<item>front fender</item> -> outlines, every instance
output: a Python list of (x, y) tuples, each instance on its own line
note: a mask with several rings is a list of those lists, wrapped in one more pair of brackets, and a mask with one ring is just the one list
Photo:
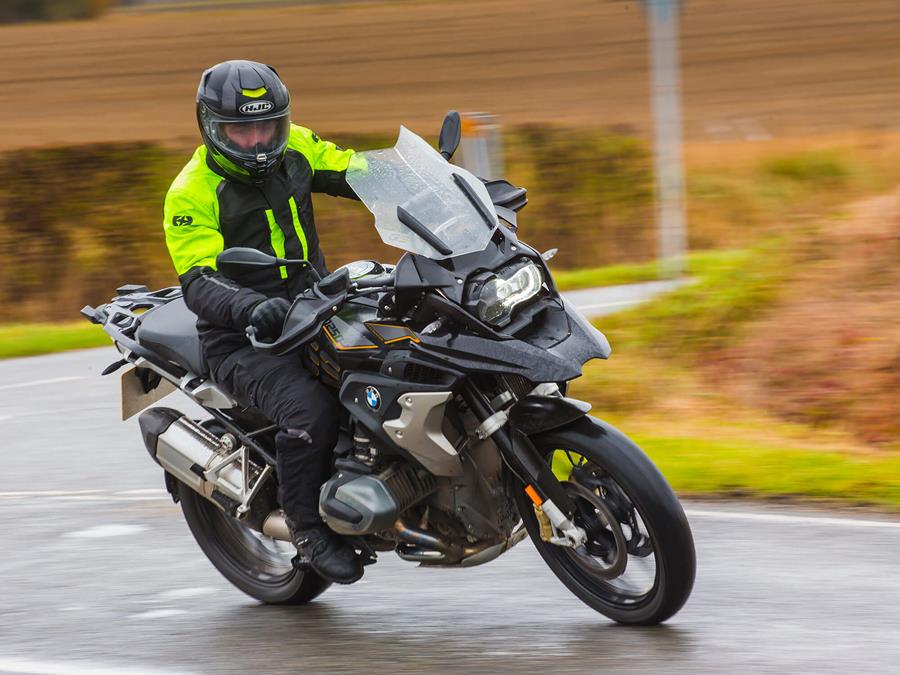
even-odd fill
[(529, 436), (554, 429), (571, 423), (587, 414), (591, 409), (591, 404), (575, 399), (557, 396), (548, 396), (530, 395), (523, 398), (513, 405), (509, 412), (509, 423), (515, 428)]

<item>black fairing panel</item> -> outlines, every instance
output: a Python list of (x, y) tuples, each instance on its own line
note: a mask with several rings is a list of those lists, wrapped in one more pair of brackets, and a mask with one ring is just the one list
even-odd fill
[(448, 298), (456, 303), (462, 303), (467, 277), (484, 270), (493, 270), (506, 264), (518, 257), (528, 257), (544, 268), (544, 278), (554, 291), (552, 277), (538, 253), (517, 239), (516, 235), (506, 227), (501, 226), (495, 231), (490, 244), (483, 250), (439, 261), (422, 256), (405, 253), (398, 262), (395, 272), (395, 290), (397, 298), (397, 310), (402, 313), (406, 311), (420, 300), (422, 289), (437, 288)]
[[(574, 309), (558, 298), (551, 274), (545, 262), (535, 250), (520, 241), (510, 229), (499, 227), (485, 250), (439, 261), (406, 253), (398, 263), (396, 270), (397, 311), (403, 312), (412, 307), (428, 308), (429, 302), (422, 303), (423, 292), (434, 288), (460, 309), (467, 306), (466, 293), (478, 284), (479, 275), (527, 260), (541, 266), (549, 290), (540, 301), (521, 309), (511, 323), (501, 328), (486, 331), (460, 330), (447, 326), (427, 335), (419, 334), (421, 343), (409, 346), (414, 350), (463, 371), (490, 373), (517, 373), (534, 382), (565, 381), (581, 376), (583, 363), (595, 358), (607, 359), (611, 351), (607, 339)], [(427, 313), (422, 319), (428, 321)]]
[(464, 371), (491, 373), (516, 373), (533, 382), (548, 382), (567, 381), (581, 376), (583, 364), (594, 358), (607, 359), (611, 352), (607, 338), (567, 303), (566, 310), (569, 326), (568, 334), (550, 347), (540, 341), (536, 344), (521, 340), (496, 340), (460, 333), (445, 331), (429, 335), (420, 335), (421, 344), (411, 346), (415, 350), (419, 350)]
[(571, 337), (559, 344), (568, 355), (576, 360), (583, 358), (582, 364), (592, 358), (608, 359), (612, 352), (611, 347), (605, 335), (591, 324), (585, 317), (566, 300), (562, 299), (563, 304), (570, 322)]

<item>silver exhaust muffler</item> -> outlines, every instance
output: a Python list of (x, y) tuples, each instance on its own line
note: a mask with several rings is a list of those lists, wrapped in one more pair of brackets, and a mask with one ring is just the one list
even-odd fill
[(234, 439), (229, 434), (219, 438), (177, 410), (159, 407), (149, 409), (139, 415), (139, 423), (146, 448), (155, 461), (179, 481), (215, 503), (224, 510), (236, 510), (236, 515), (243, 515), (252, 494), (248, 494), (248, 485), (253, 482), (260, 483), (262, 471), (255, 463), (251, 463), (242, 452), (236, 452)]

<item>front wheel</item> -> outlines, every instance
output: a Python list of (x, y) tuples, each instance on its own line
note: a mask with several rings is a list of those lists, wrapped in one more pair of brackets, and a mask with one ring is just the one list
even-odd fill
[(590, 417), (585, 417), (565, 427), (540, 434), (531, 439), (576, 506), (573, 522), (585, 531), (587, 539), (583, 545), (573, 548), (550, 543), (552, 532), (548, 520), (533, 505), (523, 490), (516, 490), (517, 504), (526, 528), (540, 555), (559, 579), (585, 603), (613, 620), (626, 624), (649, 625), (665, 621), (682, 607), (692, 590), (695, 573), (695, 551), (691, 531), (682, 508), (670, 487), (653, 463), (633, 442), (609, 425)]

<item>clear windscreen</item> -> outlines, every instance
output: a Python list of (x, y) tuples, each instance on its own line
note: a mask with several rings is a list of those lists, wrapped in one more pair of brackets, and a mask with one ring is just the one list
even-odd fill
[(375, 227), (386, 244), (435, 259), (443, 259), (483, 250), (487, 245), (499, 222), (487, 190), (482, 182), (468, 171), (449, 163), (425, 141), (403, 126), (394, 148), (361, 152), (354, 155), (347, 170), (347, 182), (375, 217)]
[(262, 154), (269, 156), (279, 153), (288, 141), (290, 130), (290, 116), (288, 111), (279, 116), (261, 119), (235, 121), (227, 120), (211, 120), (208, 126), (209, 132), (216, 142), (233, 156), (251, 160)]

